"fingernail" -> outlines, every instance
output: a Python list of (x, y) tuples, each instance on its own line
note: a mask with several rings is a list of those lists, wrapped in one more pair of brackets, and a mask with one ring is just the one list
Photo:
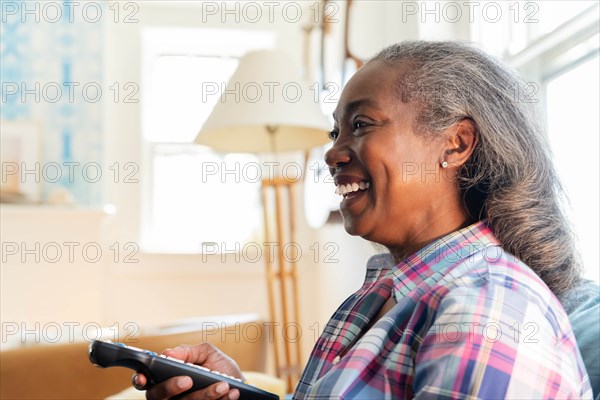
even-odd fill
[(239, 395), (239, 391), (236, 390), (232, 390), (228, 395), (228, 399), (231, 400), (238, 400), (240, 393)]
[(178, 380), (177, 383), (178, 388), (182, 389), (186, 388), (191, 387), (193, 382), (192, 382), (191, 378), (187, 377), (185, 377)]
[(216, 387), (216, 391), (218, 394), (222, 394), (226, 392), (228, 390), (229, 386), (226, 382), (220, 382)]

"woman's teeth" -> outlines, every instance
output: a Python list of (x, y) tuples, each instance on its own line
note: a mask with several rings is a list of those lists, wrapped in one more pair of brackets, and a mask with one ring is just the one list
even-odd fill
[(336, 188), (335, 192), (336, 194), (344, 196), (350, 193), (355, 192), (359, 190), (365, 190), (369, 188), (370, 184), (369, 182), (361, 181), (363, 182), (342, 185), (338, 185)]

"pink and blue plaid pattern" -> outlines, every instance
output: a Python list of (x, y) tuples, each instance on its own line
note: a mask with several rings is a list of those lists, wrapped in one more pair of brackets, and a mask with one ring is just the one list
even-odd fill
[[(374, 256), (369, 262), (365, 282), (361, 288), (347, 299), (333, 315), (316, 344), (294, 395), (294, 399), (496, 399), (569, 399), (592, 398), (590, 384), (567, 317), (559, 302), (535, 273), (513, 256), (502, 250), (491, 230), (484, 221), (443, 237), (395, 266), (389, 255)], [(391, 295), (397, 304), (375, 323), (371, 321)]]

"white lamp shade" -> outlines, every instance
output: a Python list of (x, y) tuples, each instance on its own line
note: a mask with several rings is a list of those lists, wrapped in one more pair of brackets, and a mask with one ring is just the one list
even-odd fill
[[(277, 152), (303, 150), (322, 145), (328, 142), (327, 132), (330, 128), (330, 124), (320, 110), (318, 100), (318, 88), (314, 87), (310, 88), (300, 77), (295, 65), (283, 51), (252, 51), (244, 56), (213, 110), (195, 139), (195, 143), (209, 146), (218, 151), (229, 152)], [(275, 133), (269, 133), (270, 127)]]

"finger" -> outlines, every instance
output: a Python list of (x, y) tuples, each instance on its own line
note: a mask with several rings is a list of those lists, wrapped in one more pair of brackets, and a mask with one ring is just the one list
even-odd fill
[(132, 376), (132, 385), (138, 390), (145, 390), (148, 383), (148, 381), (144, 374), (139, 373), (137, 373)]
[(171, 357), (179, 359), (196, 364), (201, 365), (205, 363), (210, 355), (216, 351), (217, 351), (213, 346), (207, 343), (203, 343), (203, 344), (192, 346), (185, 345), (179, 346), (175, 348), (163, 350), (163, 354)]
[(239, 395), (233, 399), (229, 397), (233, 391), (240, 393), (235, 389), (231, 390), (227, 382), (219, 382), (205, 388), (205, 389), (193, 392), (184, 396), (179, 399), (182, 400), (237, 400), (239, 397)]
[(171, 378), (154, 386), (146, 391), (146, 398), (149, 400), (161, 400), (168, 399), (172, 397), (182, 393), (188, 390), (192, 387), (193, 383), (191, 378), (186, 376), (180, 376)]

